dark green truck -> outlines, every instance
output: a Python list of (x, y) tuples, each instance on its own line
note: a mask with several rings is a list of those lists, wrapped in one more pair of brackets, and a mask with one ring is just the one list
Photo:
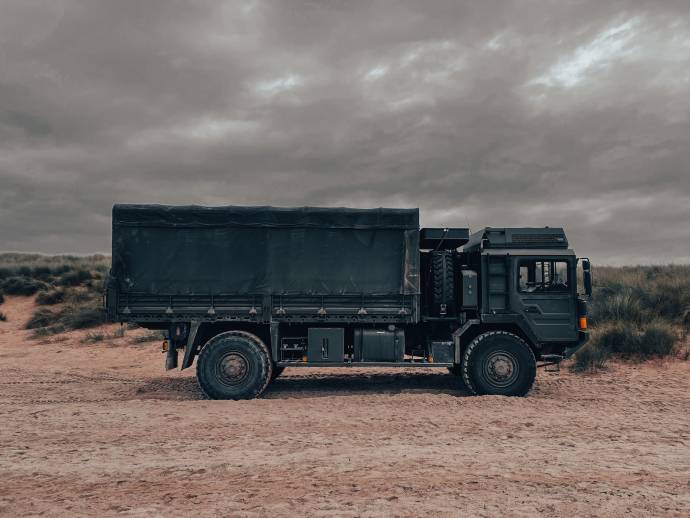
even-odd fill
[[(487, 228), (471, 233), (465, 228), (419, 228), (419, 209), (386, 209), (162, 206), (158, 205), (117, 205), (113, 207), (112, 266), (106, 290), (106, 309), (111, 322), (132, 322), (168, 333), (166, 368), (190, 368), (196, 359), (199, 384), (211, 399), (244, 399), (258, 397), (285, 367), (408, 366), (450, 369), (474, 394), (526, 395), (533, 384), (538, 364), (558, 364), (587, 342), (586, 297), (592, 296), (589, 260), (578, 260), (561, 228)], [(578, 294), (578, 269), (585, 292)]]

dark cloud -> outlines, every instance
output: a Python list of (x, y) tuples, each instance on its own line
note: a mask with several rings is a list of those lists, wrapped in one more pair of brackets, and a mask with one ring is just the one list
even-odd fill
[(578, 252), (602, 263), (690, 262), (690, 9), (685, 2), (357, 2), (241, 2), (121, 1), (116, 2), (1, 0), (0, 5), (0, 249), (57, 252), (108, 251), (109, 215), (113, 202), (383, 206), (419, 206), (426, 225), (565, 225)]

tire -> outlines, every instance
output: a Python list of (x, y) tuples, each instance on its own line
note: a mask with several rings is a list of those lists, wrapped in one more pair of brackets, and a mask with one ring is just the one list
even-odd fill
[(286, 367), (282, 367), (276, 366), (274, 364), (271, 376), (271, 381), (275, 380), (275, 379), (281, 375), (285, 368)]
[(445, 304), (450, 307), (453, 304), (454, 296), (454, 268), (453, 257), (450, 253), (444, 252), (438, 252), (433, 254), (432, 262), (433, 274), (433, 303), (438, 305)]
[(466, 388), (465, 385), (464, 380), (462, 376), (462, 366), (457, 364), (447, 368), (449, 373), (454, 376), (455, 376), (457, 381), (459, 384), (459, 388), (463, 389)]
[(462, 366), (462, 376), (466, 386), (473, 394), (486, 395), (524, 396), (532, 389), (536, 374), (536, 359), (529, 345), (521, 338), (511, 333), (503, 331), (492, 331), (480, 335), (473, 340), (464, 351)]
[(231, 331), (220, 334), (209, 340), (200, 353), (197, 364), (197, 379), (202, 390), (210, 399), (229, 399), (236, 400), (257, 398), (265, 389), (271, 380), (272, 372), (272, 365), (268, 349), (260, 339), (251, 333), (240, 331)]

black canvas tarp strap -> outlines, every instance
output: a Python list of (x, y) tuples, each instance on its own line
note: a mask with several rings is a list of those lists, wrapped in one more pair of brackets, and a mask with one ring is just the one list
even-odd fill
[(227, 206), (223, 207), (141, 205), (115, 205), (113, 209), (113, 226), (192, 228), (228, 227), (311, 228), (387, 229), (419, 229), (419, 216), (418, 209), (390, 209), (386, 208), (368, 209), (305, 207), (296, 208)]

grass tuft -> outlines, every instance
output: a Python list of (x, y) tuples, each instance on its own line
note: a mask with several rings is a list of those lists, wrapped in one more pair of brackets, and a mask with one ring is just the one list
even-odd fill
[(161, 331), (154, 331), (140, 336), (132, 337), (131, 343), (137, 344), (140, 343), (145, 343), (164, 340), (166, 335)]
[(603, 267), (596, 267), (593, 272), (595, 290), (590, 318), (595, 325), (607, 322), (625, 321), (639, 325), (659, 319), (678, 324), (682, 322), (684, 314), (690, 309), (690, 265), (669, 265), (665, 266)]
[(26, 329), (33, 329), (44, 328), (54, 324), (56, 320), (57, 314), (51, 310), (46, 308), (38, 308), (30, 318), (25, 325)]
[(588, 343), (575, 354), (573, 363), (570, 368), (571, 371), (579, 373), (592, 373), (606, 369), (608, 361), (611, 355), (607, 350), (603, 349), (592, 343)]
[(89, 332), (81, 341), (81, 343), (93, 343), (100, 342), (106, 339), (107, 334), (100, 332)]
[(618, 322), (606, 325), (596, 330), (592, 338), (592, 342), (596, 348), (611, 355), (617, 355), (623, 358), (637, 360), (642, 360), (655, 357), (663, 357), (673, 354), (678, 337), (672, 325), (666, 322), (659, 320), (646, 325), (641, 328), (636, 328), (625, 322)]
[(85, 269), (77, 269), (65, 273), (58, 278), (56, 282), (58, 285), (67, 287), (74, 286), (79, 286), (84, 284), (88, 281), (90, 281), (93, 277), (90, 271)]
[(36, 303), (39, 305), (54, 305), (65, 301), (65, 291), (61, 289), (53, 289), (55, 290), (43, 291), (39, 291), (36, 297)]
[(648, 325), (639, 338), (639, 342), (640, 354), (644, 357), (661, 357), (668, 356), (674, 353), (678, 337), (673, 327), (663, 321), (659, 321)]
[(104, 310), (100, 308), (95, 308), (87, 307), (85, 308), (67, 308), (61, 315), (60, 322), (70, 329), (83, 329), (91, 327), (95, 327), (106, 323), (106, 316)]
[(46, 287), (44, 282), (25, 276), (13, 276), (5, 279), (2, 283), (1, 288), (4, 293), (10, 295), (29, 296)]
[(112, 333), (107, 333), (96, 331), (89, 332), (80, 342), (84, 344), (101, 342), (105, 340), (109, 340), (113, 339), (122, 338), (124, 335), (124, 328), (120, 327)]

